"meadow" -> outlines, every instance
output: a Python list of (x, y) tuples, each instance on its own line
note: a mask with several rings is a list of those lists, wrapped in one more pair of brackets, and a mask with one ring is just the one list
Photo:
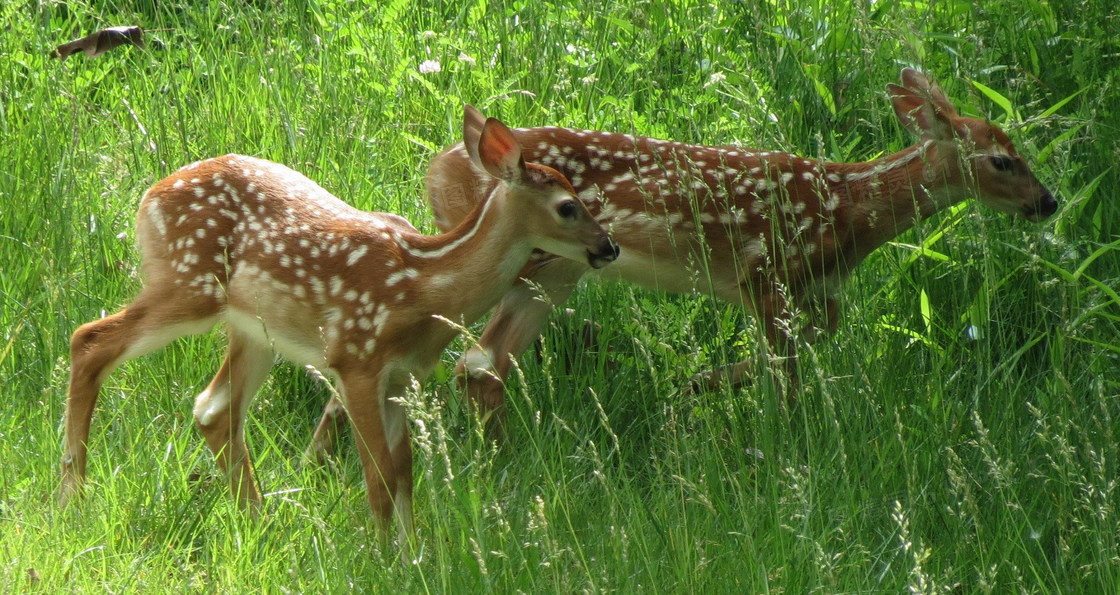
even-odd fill
[[(1120, 9), (1105, 1), (653, 2), (406, 1), (166, 2), (13, 0), (0, 5), (0, 377), (8, 395), (0, 412), (0, 584), (4, 592), (342, 592), (815, 592), (1120, 593), (1120, 96)], [(680, 389), (695, 372), (761, 352), (756, 325), (739, 308), (701, 296), (660, 294), (620, 284), (585, 284), (555, 317), (539, 347), (522, 358), (508, 387), (508, 441), (491, 444), (460, 397), (450, 370), (469, 337), (452, 345), (435, 375), (408, 397), (416, 455), (417, 550), (407, 564), (375, 539), (355, 451), (348, 447), (326, 468), (300, 459), (330, 390), (303, 369), (281, 364), (253, 403), (247, 434), (266, 502), (259, 518), (238, 511), (193, 423), (190, 406), (218, 367), (224, 344), (220, 329), (123, 366), (106, 383), (92, 424), (87, 497), (64, 510), (55, 505), (70, 332), (128, 302), (140, 286), (132, 222), (140, 196), (151, 183), (196, 159), (236, 152), (287, 163), (359, 208), (397, 213), (434, 232), (421, 182), (428, 159), (459, 136), (464, 101), (515, 126), (565, 125), (711, 144), (741, 144), (839, 161), (869, 160), (912, 143), (890, 110), (885, 87), (907, 65), (935, 77), (963, 115), (988, 118), (1004, 127), (1061, 204), (1055, 217), (1038, 224), (1010, 218), (969, 201), (920, 224), (865, 261), (844, 290), (840, 331), (801, 350), (804, 377), (794, 406), (782, 408), (763, 368), (754, 386), (690, 395)], [(146, 44), (61, 61), (48, 56), (55, 45), (116, 24), (144, 27)], [(591, 350), (572, 342), (587, 318), (599, 322), (598, 342)]]

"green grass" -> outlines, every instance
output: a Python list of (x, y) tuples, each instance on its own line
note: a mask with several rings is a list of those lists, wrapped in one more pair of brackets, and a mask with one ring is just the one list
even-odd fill
[[(1120, 155), (1120, 13), (1107, 2), (734, 2), (702, 4), (493, 2), (447, 3), (255, 2), (251, 3), (17, 2), (0, 4), (0, 376), (8, 394), (0, 419), (0, 580), (6, 591), (368, 591), (877, 592), (1120, 592), (1120, 243), (1117, 160)], [(872, 158), (910, 143), (892, 116), (884, 89), (904, 65), (919, 65), (940, 81), (961, 112), (1001, 122), (1063, 204), (1056, 217), (1041, 225), (1011, 220), (971, 203), (925, 222), (870, 258), (847, 286), (841, 332), (801, 351), (806, 378), (795, 407), (779, 414), (769, 385), (684, 398), (678, 389), (694, 372), (758, 350), (756, 327), (735, 307), (698, 296), (667, 296), (620, 285), (588, 285), (569, 301), (573, 317), (556, 316), (538, 354), (525, 357), (510, 386), (510, 442), (499, 449), (486, 443), (447, 376), (461, 342), (413, 401), (419, 557), (409, 565), (377, 547), (354, 452), (344, 450), (335, 469), (304, 469), (298, 460), (328, 393), (299, 369), (281, 366), (254, 402), (247, 431), (267, 503), (260, 519), (240, 514), (190, 420), (191, 403), (220, 363), (221, 333), (185, 341), (119, 369), (105, 385), (93, 426), (87, 499), (63, 511), (54, 506), (70, 334), (78, 325), (127, 303), (139, 286), (131, 221), (147, 186), (186, 162), (233, 151), (291, 164), (357, 207), (399, 213), (431, 231), (420, 178), (433, 151), (456, 140), (463, 101), (517, 126), (563, 124), (718, 144), (735, 142), (838, 160)], [(113, 24), (148, 28), (147, 48), (119, 48), (98, 59), (49, 60), (53, 45)], [(603, 324), (599, 351), (578, 354), (570, 338), (589, 316)], [(418, 65), (438, 59), (443, 72), (421, 76)]]

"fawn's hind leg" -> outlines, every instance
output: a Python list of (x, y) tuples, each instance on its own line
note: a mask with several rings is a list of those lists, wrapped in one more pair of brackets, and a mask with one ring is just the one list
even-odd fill
[(217, 320), (218, 308), (215, 300), (179, 300), (177, 293), (146, 288), (131, 304), (117, 313), (83, 325), (71, 337), (71, 368), (65, 416), (64, 453), (62, 459), (62, 479), (59, 495), (60, 504), (65, 505), (78, 493), (86, 473), (87, 445), (92, 415), (101, 386), (112, 371), (122, 363), (160, 349), (179, 337), (204, 332), (212, 327)]

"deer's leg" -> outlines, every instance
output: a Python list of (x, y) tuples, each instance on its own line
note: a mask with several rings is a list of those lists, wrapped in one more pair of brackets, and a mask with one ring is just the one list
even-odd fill
[(403, 515), (400, 519), (402, 536), (411, 531), (411, 455), (406, 422), (403, 407), (387, 398), (390, 393), (379, 364), (375, 363), (371, 369), (339, 371), (341, 391), (352, 426), (352, 431), (361, 460), (368, 501), (383, 535), (388, 535), (394, 512)]
[(519, 279), (496, 308), (478, 343), (465, 352), (456, 367), (456, 373), (465, 389), (469, 400), (487, 422), (487, 429), (491, 436), (500, 437), (504, 428), (505, 415), (504, 394), (504, 382), (508, 377), (513, 361), (529, 348), (541, 332), (553, 307), (562, 303), (568, 298), (587, 267), (581, 264), (563, 260), (555, 260), (544, 264), (534, 271), (529, 281)]
[(188, 301), (178, 300), (179, 295), (147, 288), (129, 306), (113, 315), (82, 325), (71, 337), (71, 369), (64, 422), (65, 430), (62, 479), (58, 497), (60, 504), (65, 505), (78, 493), (86, 473), (87, 447), (91, 418), (101, 386), (112, 371), (122, 363), (157, 350), (180, 337), (207, 331), (216, 321), (217, 303), (204, 299)]
[[(792, 313), (786, 300), (779, 292), (773, 291), (748, 302), (751, 306), (758, 321), (762, 325), (772, 364), (777, 364), (789, 380), (792, 387), (797, 384), (797, 369), (796, 346), (792, 336)], [(740, 386), (750, 382), (753, 363), (749, 358), (744, 360), (697, 374), (691, 380), (691, 390), (696, 391), (715, 390), (721, 385)]]
[(820, 308), (820, 311), (815, 318), (814, 322), (814, 326), (821, 331), (827, 334), (831, 334), (835, 333), (838, 327), (840, 312), (838, 298), (831, 296), (823, 298)]
[(305, 459), (323, 464), (329, 456), (334, 454), (338, 438), (347, 419), (345, 408), (337, 396), (332, 395), (323, 412), (319, 423), (315, 430), (311, 443), (305, 453)]
[(253, 477), (251, 459), (245, 441), (244, 431), (248, 405), (266, 378), (273, 364), (273, 353), (269, 347), (251, 341), (231, 327), (228, 331), (229, 348), (221, 367), (206, 389), (196, 397), (193, 411), (196, 424), (214, 455), (220, 468), (228, 479), (231, 492), (240, 505), (259, 503), (261, 498)]
[[(393, 500), (395, 514), (399, 524), (398, 544), (403, 555), (407, 554), (411, 540), (414, 534), (412, 508), (413, 480), (413, 455), (410, 440), (410, 435), (405, 408), (390, 397), (383, 403), (383, 416), (387, 442), (397, 479)], [(388, 393), (391, 397), (403, 394), (403, 386)]]
[(838, 325), (839, 305), (838, 299), (833, 296), (821, 296), (806, 302), (805, 309), (808, 316), (807, 323), (800, 331), (800, 337), (807, 343), (815, 343), (820, 337), (832, 334), (836, 331)]

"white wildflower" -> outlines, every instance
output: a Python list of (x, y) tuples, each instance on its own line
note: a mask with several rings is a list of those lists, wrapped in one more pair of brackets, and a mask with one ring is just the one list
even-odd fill
[(476, 65), (476, 59), (470, 56), (464, 52), (461, 52), (458, 57), (458, 60), (472, 66)]
[(441, 73), (442, 67), (439, 61), (435, 60), (426, 60), (421, 62), (418, 69), (420, 74)]
[(727, 79), (727, 76), (721, 72), (713, 72), (710, 76), (708, 81), (704, 84), (704, 88), (721, 83)]

